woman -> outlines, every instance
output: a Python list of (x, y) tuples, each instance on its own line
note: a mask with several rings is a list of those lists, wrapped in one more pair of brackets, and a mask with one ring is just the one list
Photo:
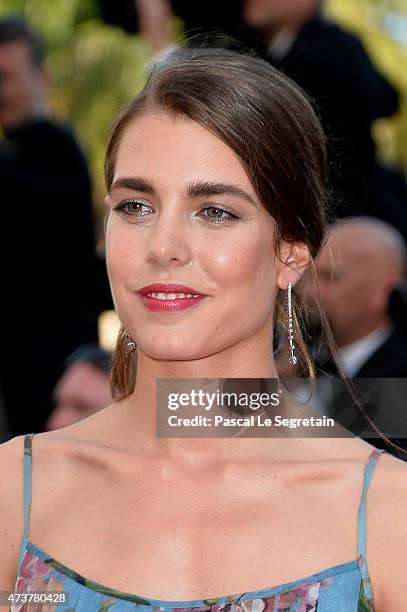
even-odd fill
[[(137, 604), (145, 607), (223, 609), (233, 604), (249, 610), (374, 610), (384, 612), (407, 609), (404, 595), (407, 491), (406, 464), (356, 438), (263, 437), (156, 437), (156, 379), (277, 378), (273, 354), (273, 328), (285, 321), (287, 292), (313, 264), (324, 237), (325, 148), (321, 127), (301, 91), (263, 61), (231, 52), (198, 51), (176, 54), (157, 65), (142, 93), (126, 107), (113, 128), (106, 163), (108, 218), (106, 232), (107, 263), (115, 305), (123, 326), (115, 356), (112, 385), (116, 400), (104, 410), (76, 424), (53, 432), (25, 437), (24, 474), (22, 470), (23, 436), (19, 436), (0, 447), (4, 475), (1, 481), (2, 567), (0, 573), (2, 589), (21, 591), (66, 591), (70, 602), (59, 610), (131, 610)], [(289, 329), (292, 361), (300, 357), (301, 339), (294, 314)], [(366, 493), (376, 467), (369, 491), (366, 534)], [(291, 400), (290, 409), (306, 410)], [(29, 517), (32, 467), (32, 505)]]

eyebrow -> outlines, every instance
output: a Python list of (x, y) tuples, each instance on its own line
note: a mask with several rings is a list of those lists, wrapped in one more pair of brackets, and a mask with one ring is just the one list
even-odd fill
[[(187, 197), (192, 198), (204, 197), (218, 195), (230, 195), (244, 199), (256, 207), (257, 207), (255, 200), (245, 191), (236, 185), (209, 181), (198, 180), (187, 185), (186, 192)], [(111, 191), (116, 189), (123, 188), (150, 194), (155, 196), (156, 190), (152, 182), (146, 179), (139, 177), (124, 177), (115, 180), (111, 187)]]

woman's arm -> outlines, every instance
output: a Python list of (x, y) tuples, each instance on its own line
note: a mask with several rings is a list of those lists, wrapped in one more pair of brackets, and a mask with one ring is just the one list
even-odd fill
[(23, 529), (23, 467), (24, 445), (24, 436), (19, 435), (4, 443), (0, 444), (0, 569), (0, 590), (14, 591), (15, 583), (17, 575), (19, 550)]

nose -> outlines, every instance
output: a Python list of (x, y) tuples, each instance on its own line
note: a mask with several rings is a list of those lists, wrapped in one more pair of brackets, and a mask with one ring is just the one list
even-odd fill
[(179, 214), (176, 219), (167, 220), (164, 215), (150, 231), (148, 243), (147, 261), (153, 265), (163, 267), (174, 266), (184, 266), (191, 260), (192, 254), (190, 243), (190, 238), (187, 223), (182, 221)]

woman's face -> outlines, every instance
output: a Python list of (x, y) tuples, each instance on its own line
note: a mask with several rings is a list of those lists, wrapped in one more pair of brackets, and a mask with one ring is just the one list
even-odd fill
[[(188, 360), (206, 357), (238, 344), (254, 335), (267, 334), (271, 345), (273, 307), (276, 292), (277, 268), (273, 253), (273, 222), (266, 214), (236, 154), (218, 138), (195, 122), (184, 118), (174, 119), (163, 113), (146, 113), (133, 120), (125, 130), (118, 150), (112, 187), (106, 202), (109, 207), (106, 240), (107, 264), (115, 306), (122, 323), (141, 351), (155, 359)], [(162, 300), (162, 293), (186, 293), (169, 287), (173, 283), (191, 288), (188, 293), (199, 297)], [(154, 293), (156, 297), (139, 294), (140, 290), (156, 283), (167, 287), (144, 289), (145, 293)]]

